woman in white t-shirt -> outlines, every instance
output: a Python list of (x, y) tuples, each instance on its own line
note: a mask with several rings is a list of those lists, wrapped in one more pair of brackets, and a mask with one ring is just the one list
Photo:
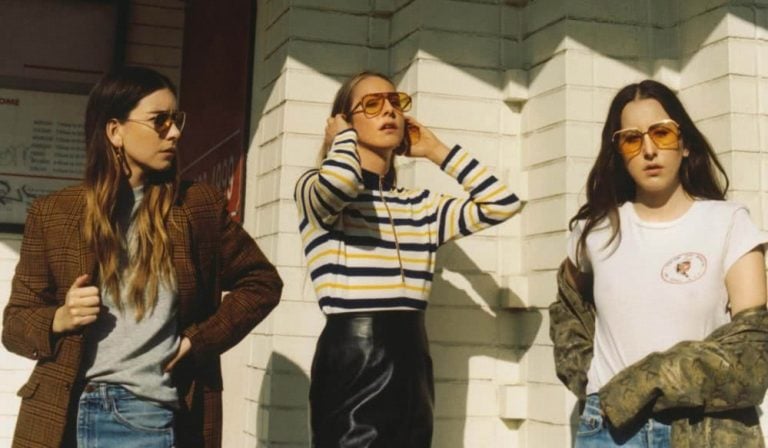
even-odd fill
[[(586, 184), (587, 201), (572, 219), (567, 259), (564, 265), (564, 278), (592, 305), (594, 324), (591, 345), (591, 362), (586, 359), (586, 400), (576, 439), (576, 447), (678, 447), (676, 440), (691, 440), (691, 435), (672, 434), (675, 420), (690, 420), (709, 405), (707, 370), (688, 369), (685, 365), (705, 364), (701, 344), (682, 347), (681, 341), (704, 341), (741, 311), (766, 307), (766, 282), (763, 245), (768, 238), (751, 222), (748, 211), (743, 205), (724, 200), (729, 182), (709, 143), (696, 127), (675, 94), (661, 83), (649, 80), (623, 88), (612, 101), (603, 131), (601, 148)], [(579, 356), (564, 344), (558, 345), (568, 322), (553, 316), (552, 330), (559, 373), (568, 370), (562, 365)], [(674, 399), (671, 389), (686, 389), (685, 397), (701, 397), (700, 402)], [(766, 391), (758, 378), (752, 388)], [(720, 347), (713, 343), (706, 348), (715, 351)], [(615, 407), (608, 400), (620, 396)], [(730, 408), (743, 406), (743, 399)], [(633, 414), (626, 418), (627, 408)]]

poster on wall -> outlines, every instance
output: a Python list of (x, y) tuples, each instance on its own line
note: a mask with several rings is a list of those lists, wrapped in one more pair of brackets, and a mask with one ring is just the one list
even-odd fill
[(0, 88), (0, 225), (16, 225), (24, 223), (27, 209), (35, 198), (81, 181), (84, 172), (85, 156), (84, 130), (83, 125), (87, 96), (81, 95)]

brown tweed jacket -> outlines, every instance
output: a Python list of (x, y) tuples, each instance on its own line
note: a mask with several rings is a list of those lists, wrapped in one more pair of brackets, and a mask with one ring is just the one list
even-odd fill
[[(280, 297), (282, 283), (276, 271), (242, 227), (229, 219), (224, 198), (210, 187), (200, 184), (183, 184), (178, 204), (172, 208), (169, 229), (173, 247), (173, 261), (177, 277), (179, 302), (178, 309), (179, 328), (191, 341), (191, 352), (174, 368), (173, 377), (179, 391), (181, 408), (176, 417), (177, 447), (217, 447), (221, 445), (222, 389), (219, 355), (239, 341), (275, 307)], [(11, 296), (3, 316), (2, 342), (9, 351), (38, 361), (29, 379), (18, 393), (22, 400), (13, 442), (16, 448), (74, 446), (74, 424), (82, 382), (83, 331), (55, 337), (50, 330), (55, 311), (64, 301), (66, 293), (76, 277), (84, 273), (96, 274), (95, 256), (85, 243), (82, 233), (85, 201), (82, 185), (68, 188), (35, 201), (29, 210), (19, 261), (12, 284)], [(231, 292), (222, 299), (222, 290)]]

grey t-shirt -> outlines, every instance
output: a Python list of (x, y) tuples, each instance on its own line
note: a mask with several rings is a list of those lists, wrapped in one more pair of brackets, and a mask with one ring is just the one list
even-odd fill
[[(126, 252), (121, 257), (121, 301), (124, 305), (122, 312), (118, 309), (102, 284), (100, 288), (102, 308), (98, 318), (88, 329), (86, 334), (85, 375), (87, 381), (121, 385), (138, 396), (173, 407), (178, 407), (178, 395), (169, 373), (164, 373), (163, 368), (177, 353), (180, 340), (177, 329), (177, 293), (174, 286), (170, 286), (167, 281), (159, 281), (158, 298), (155, 308), (148, 310), (140, 321), (136, 321), (134, 308), (129, 303), (126, 294), (131, 272)], [(126, 230), (127, 248), (132, 247), (133, 217), (143, 197), (143, 188), (133, 189), (133, 201), (124, 201), (116, 212), (119, 227)]]

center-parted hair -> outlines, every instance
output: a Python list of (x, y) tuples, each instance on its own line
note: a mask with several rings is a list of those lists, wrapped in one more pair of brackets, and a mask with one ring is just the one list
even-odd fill
[[(120, 198), (133, 197), (128, 181), (129, 175), (124, 149), (113, 147), (106, 134), (106, 126), (112, 119), (123, 123), (143, 98), (159, 90), (167, 89), (176, 94), (175, 86), (167, 77), (151, 69), (136, 67), (125, 67), (103, 77), (92, 89), (87, 105), (85, 122), (86, 158), (85, 182), (86, 200), (84, 235), (87, 243), (96, 255), (100, 280), (112, 297), (119, 310), (126, 309), (121, 297), (121, 280), (126, 288), (128, 300), (134, 308), (137, 321), (142, 319), (146, 312), (154, 307), (160, 282), (165, 281), (170, 287), (176, 283), (172, 263), (172, 248), (167, 228), (171, 207), (176, 198), (179, 176), (176, 159), (169, 170), (159, 173), (148, 173), (142, 202), (138, 207), (134, 220), (135, 244), (128, 252), (128, 266), (121, 266), (120, 254), (126, 247), (126, 229), (119, 229), (115, 218), (116, 206)], [(128, 270), (132, 275), (126, 278)]]
[(728, 178), (708, 141), (697, 128), (674, 92), (664, 84), (651, 80), (645, 80), (639, 83), (631, 84), (621, 89), (616, 95), (611, 103), (606, 121), (602, 131), (601, 146), (596, 160), (588, 176), (586, 187), (587, 201), (569, 222), (569, 228), (573, 229), (577, 221), (584, 220), (584, 227), (576, 247), (577, 259), (582, 259), (587, 235), (607, 217), (612, 228), (612, 234), (607, 244), (610, 245), (616, 238), (620, 238), (620, 221), (618, 209), (622, 204), (635, 198), (636, 186), (626, 167), (623, 159), (613, 141), (613, 134), (621, 128), (621, 114), (626, 105), (632, 101), (644, 99), (654, 99), (659, 102), (671, 119), (678, 123), (680, 129), (682, 146), (688, 150), (688, 156), (683, 158), (679, 173), (681, 184), (686, 193), (695, 198), (718, 200), (724, 200), (729, 184)]

